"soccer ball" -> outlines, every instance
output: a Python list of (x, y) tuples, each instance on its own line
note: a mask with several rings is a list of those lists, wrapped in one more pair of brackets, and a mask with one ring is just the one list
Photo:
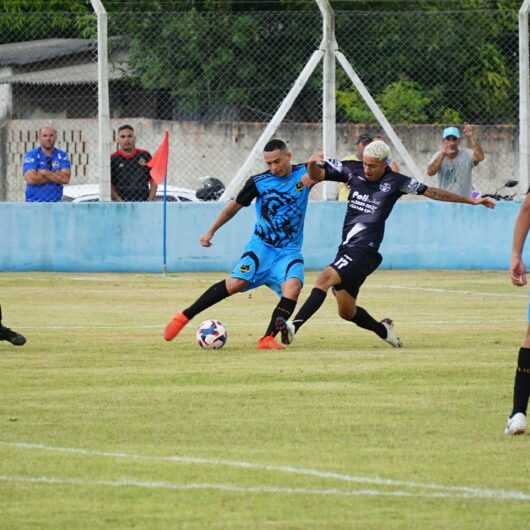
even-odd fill
[(196, 338), (199, 346), (204, 349), (220, 349), (226, 344), (228, 335), (226, 329), (222, 323), (216, 320), (206, 320), (200, 324), (196, 332)]

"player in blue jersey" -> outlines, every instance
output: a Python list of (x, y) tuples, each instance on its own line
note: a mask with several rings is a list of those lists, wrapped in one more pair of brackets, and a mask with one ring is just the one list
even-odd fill
[(280, 332), (283, 344), (290, 344), (299, 328), (318, 310), (324, 301), (330, 288), (334, 289), (340, 317), (374, 333), (394, 347), (401, 347), (401, 341), (394, 331), (392, 319), (375, 320), (364, 308), (357, 305), (359, 289), (369, 275), (376, 270), (383, 259), (378, 250), (383, 239), (386, 220), (398, 199), (405, 194), (418, 194), (435, 200), (485, 206), (492, 209), (496, 203), (490, 198), (471, 199), (437, 188), (429, 187), (413, 178), (392, 171), (387, 162), (390, 156), (390, 149), (382, 140), (371, 142), (364, 150), (362, 162), (352, 161), (324, 161), (321, 153), (313, 154), (308, 163), (308, 174), (304, 181), (308, 187), (324, 180), (346, 183), (350, 189), (347, 209), (343, 225), (342, 240), (335, 258), (332, 263), (321, 272), (309, 297), (291, 322), (280, 316), (276, 323), (276, 329)]
[(207, 308), (236, 293), (266, 285), (276, 292), (281, 299), (272, 314), (270, 322), (265, 334), (258, 342), (258, 349), (284, 349), (275, 339), (275, 321), (280, 317), (288, 319), (293, 312), (304, 281), (303, 257), (301, 252), (304, 222), (310, 189), (302, 184), (302, 179), (308, 170), (305, 164), (292, 165), (292, 155), (283, 141), (276, 139), (268, 142), (264, 149), (264, 160), (268, 167), (267, 171), (249, 178), (235, 199), (230, 201), (200, 240), (202, 246), (209, 247), (216, 232), (243, 208), (249, 206), (255, 198), (256, 222), (253, 235), (229, 277), (213, 285), (200, 296), (192, 305), (175, 315), (166, 327), (164, 334), (165, 340), (172, 340), (192, 318)]
[(24, 156), (23, 173), (27, 184), (25, 194), (26, 202), (57, 202), (62, 199), (63, 191), (63, 185), (69, 183), (71, 174), (69, 157), (66, 152), (55, 147), (57, 132), (53, 127), (44, 127), (39, 130), (39, 147), (28, 152)]

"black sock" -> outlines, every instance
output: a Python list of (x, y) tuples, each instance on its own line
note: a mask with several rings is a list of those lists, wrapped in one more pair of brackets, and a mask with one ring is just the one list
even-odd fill
[(199, 313), (224, 299), (229, 296), (226, 286), (226, 281), (222, 280), (208, 288), (194, 303), (183, 311), (183, 314), (190, 320)]
[(355, 315), (352, 320), (355, 324), (362, 328), (372, 331), (378, 335), (381, 339), (386, 339), (387, 335), (387, 331), (385, 327), (382, 323), (375, 320), (363, 307), (357, 306)]
[(517, 368), (515, 376), (512, 417), (516, 413), (521, 412), (526, 415), (530, 392), (530, 348), (521, 347), (519, 351)]
[(293, 323), (296, 331), (318, 310), (324, 301), (327, 295), (327, 292), (315, 287), (312, 290), (310, 295), (305, 302), (294, 318)]
[(296, 305), (296, 301), (283, 297), (282, 297), (273, 312), (271, 318), (269, 325), (265, 333), (265, 336), (275, 336), (277, 333), (275, 327), (276, 318), (281, 317), (288, 321), (294, 310)]

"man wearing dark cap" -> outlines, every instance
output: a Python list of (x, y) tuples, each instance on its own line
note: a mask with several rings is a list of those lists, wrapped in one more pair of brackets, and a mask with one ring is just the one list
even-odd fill
[[(352, 154), (344, 158), (344, 160), (358, 161), (362, 161), (363, 156), (364, 148), (373, 141), (373, 137), (367, 134), (361, 134), (357, 139), (355, 143), (355, 152)], [(347, 201), (350, 189), (347, 185), (341, 183), (339, 188), (338, 199), (340, 201)]]
[(355, 153), (345, 158), (345, 160), (361, 161), (363, 156), (364, 148), (373, 141), (373, 137), (367, 134), (361, 134), (357, 139), (355, 143)]

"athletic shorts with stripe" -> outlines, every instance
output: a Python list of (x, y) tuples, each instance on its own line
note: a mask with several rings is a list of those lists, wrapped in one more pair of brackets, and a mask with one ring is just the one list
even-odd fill
[(231, 273), (231, 277), (239, 278), (248, 281), (250, 285), (244, 290), (250, 290), (265, 284), (280, 296), (282, 295), (281, 287), (284, 282), (295, 277), (303, 284), (304, 280), (304, 263), (302, 254), (299, 249), (278, 248), (268, 245), (258, 238), (253, 238), (245, 248), (243, 254)]
[(369, 275), (376, 270), (382, 261), (382, 256), (378, 252), (368, 250), (361, 248), (341, 248), (338, 252), (333, 262), (329, 265), (338, 273), (341, 278), (341, 283), (333, 287), (335, 291), (346, 290), (353, 298), (357, 298), (359, 290), (361, 286)]

